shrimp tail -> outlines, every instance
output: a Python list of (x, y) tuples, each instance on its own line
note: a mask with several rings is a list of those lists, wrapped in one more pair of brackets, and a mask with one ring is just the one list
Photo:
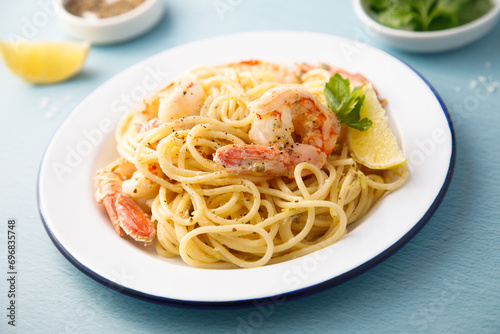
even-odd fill
[(154, 225), (137, 203), (129, 195), (122, 192), (122, 180), (119, 174), (104, 170), (98, 171), (95, 179), (97, 188), (95, 196), (98, 203), (100, 203), (104, 206), (113, 225), (115, 230), (119, 236), (123, 236), (123, 231), (134, 239), (146, 243), (151, 243), (154, 238), (156, 233), (156, 229)]
[(105, 208), (112, 223), (118, 235), (121, 237), (123, 236), (123, 231), (121, 227), (120, 220), (118, 216), (118, 213), (115, 206), (115, 198), (114, 193), (113, 195), (107, 196), (103, 198), (102, 203)]
[[(117, 193), (114, 197), (114, 207), (117, 214), (118, 222), (113, 222), (113, 225), (119, 224), (126, 234), (130, 236), (137, 241), (141, 241), (145, 243), (151, 243), (155, 236), (156, 230), (154, 225), (135, 201), (128, 195), (121, 193)], [(112, 221), (111, 215), (110, 217)]]

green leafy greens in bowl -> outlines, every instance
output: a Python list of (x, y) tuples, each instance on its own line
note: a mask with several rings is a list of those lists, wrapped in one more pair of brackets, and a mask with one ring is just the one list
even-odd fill
[(381, 24), (396, 29), (414, 31), (431, 31), (442, 30), (460, 26), (475, 20), (485, 14), (493, 8), (493, 3), (489, 0), (363, 0), (363, 5), (367, 10), (369, 15)]

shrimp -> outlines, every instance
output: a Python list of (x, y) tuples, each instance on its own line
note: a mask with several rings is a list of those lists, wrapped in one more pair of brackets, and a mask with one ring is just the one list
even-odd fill
[(147, 132), (160, 126), (162, 123), (159, 118), (153, 117), (155, 118), (150, 119), (150, 120), (139, 123), (136, 124), (136, 129), (138, 133), (142, 133)]
[(256, 74), (257, 78), (264, 76), (270, 78), (274, 81), (280, 83), (286, 83), (290, 84), (299, 82), (297, 76), (287, 68), (285, 66), (272, 63), (260, 60), (254, 59), (245, 60), (220, 66), (226, 68), (233, 68), (236, 70), (241, 72), (252, 71)]
[(365, 86), (366, 85), (370, 83), (370, 81), (365, 77), (361, 74), (357, 73), (351, 73), (346, 71), (342, 69), (335, 69), (331, 68), (330, 72), (333, 76), (336, 72), (337, 73), (345, 79), (350, 79), (350, 85), (352, 88)]
[(160, 99), (158, 111), (158, 118), (163, 122), (167, 122), (186, 116), (194, 116), (199, 114), (202, 107), (205, 94), (203, 87), (198, 82), (187, 79), (183, 79), (179, 84), (174, 86), (173, 90), (165, 97)]
[(298, 77), (301, 78), (306, 74), (311, 71), (317, 69), (323, 69), (327, 71), (331, 76), (338, 74), (345, 79), (349, 79), (351, 84), (352, 88), (360, 86), (361, 87), (371, 82), (368, 79), (362, 75), (358, 73), (351, 73), (343, 69), (337, 67), (333, 67), (329, 65), (321, 63), (317, 65), (313, 65), (305, 63), (300, 64), (296, 64), (297, 68), (294, 74)]
[(133, 198), (122, 190), (122, 186), (125, 180), (135, 174), (134, 170), (136, 166), (120, 158), (119, 160), (102, 169), (98, 170), (95, 177), (95, 182), (96, 190), (95, 197), (98, 203), (101, 203), (105, 208), (115, 229), (119, 236), (123, 236), (123, 231), (137, 241), (141, 241), (147, 244), (152, 242), (156, 233), (156, 229), (154, 225), (140, 206), (135, 202)]
[(340, 132), (340, 124), (336, 116), (313, 95), (302, 87), (289, 87), (285, 86), (272, 89), (266, 92), (261, 98), (250, 103), (247, 107), (256, 115), (248, 135), (253, 144), (247, 145), (230, 145), (219, 148), (214, 155), (214, 161), (225, 168), (236, 173), (256, 175), (283, 176), (281, 175), (292, 177), (295, 166), (301, 162), (308, 162), (320, 168), (324, 166), (327, 158), (332, 152)]
[(217, 150), (214, 160), (230, 171), (237, 173), (257, 175), (279, 176), (284, 175), (291, 177), (294, 167), (301, 162), (308, 162), (316, 166), (323, 166), (326, 162), (326, 154), (316, 147), (310, 145), (300, 144), (292, 144), (290, 147), (281, 149), (275, 146), (260, 145), (256, 144), (244, 145), (233, 144), (224, 146)]

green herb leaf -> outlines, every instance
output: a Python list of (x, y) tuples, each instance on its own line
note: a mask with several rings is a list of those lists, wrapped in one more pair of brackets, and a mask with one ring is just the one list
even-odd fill
[(475, 1), (466, 1), (462, 9), (458, 14), (458, 24), (460, 25), (468, 23), (479, 18), (492, 9), (493, 5), (490, 0), (477, 0)]
[(360, 116), (361, 112), (364, 102), (365, 96), (356, 99), (351, 111), (344, 120), (344, 123), (351, 127), (361, 131), (365, 131), (372, 125), (372, 121), (366, 118), (360, 120)]
[(350, 92), (350, 84), (349, 79), (342, 78), (339, 74), (335, 74), (325, 85), (328, 92), (324, 93), (329, 95), (328, 97), (333, 104), (336, 109), (340, 109), (342, 102), (347, 101), (351, 95)]
[(476, 19), (483, 15), (493, 8), (492, 0), (363, 0), (363, 6), (369, 15), (382, 24), (396, 29), (422, 31), (443, 30), (467, 23)]
[(380, 12), (377, 17), (378, 22), (384, 25), (394, 28), (404, 30), (414, 30), (418, 27), (420, 27), (420, 23), (415, 19), (415, 15), (416, 15), (410, 6), (403, 6), (401, 7), (391, 7), (385, 10)]
[(372, 125), (372, 121), (366, 118), (359, 120), (364, 103), (365, 96), (360, 96), (360, 87), (355, 87), (351, 93), (350, 86), (350, 80), (342, 78), (339, 74), (334, 74), (324, 86), (324, 94), (328, 106), (337, 116), (341, 123), (359, 130), (364, 131), (368, 129)]

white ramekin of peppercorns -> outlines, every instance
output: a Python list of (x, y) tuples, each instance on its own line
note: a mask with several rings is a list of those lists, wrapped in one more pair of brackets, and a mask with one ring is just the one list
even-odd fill
[(110, 44), (123, 42), (139, 36), (150, 30), (159, 22), (163, 15), (163, 4), (161, 0), (57, 0), (57, 12), (60, 24), (64, 31), (69, 35), (75, 38), (89, 41), (95, 44)]

